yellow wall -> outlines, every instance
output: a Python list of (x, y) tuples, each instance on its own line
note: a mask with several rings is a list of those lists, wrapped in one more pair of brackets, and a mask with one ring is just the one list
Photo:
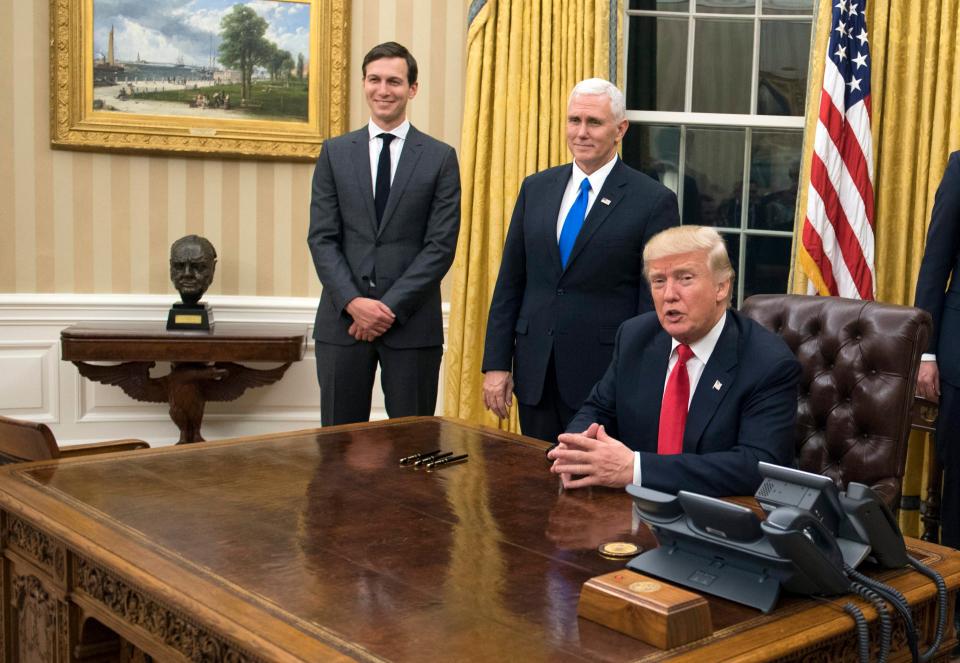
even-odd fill
[[(0, 293), (169, 293), (168, 248), (173, 240), (189, 232), (203, 235), (212, 241), (221, 256), (211, 294), (278, 296), (316, 296), (320, 290), (306, 245), (311, 164), (240, 160), (146, 157), (51, 150), (49, 146), (49, 6), (45, 0), (0, 0), (0, 80), (5, 84), (0, 99)], [(458, 148), (462, 112), (467, 0), (353, 0), (351, 16), (350, 127), (357, 128), (367, 120), (358, 67), (367, 48), (382, 41), (395, 40), (411, 48), (420, 66), (420, 93), (410, 106), (410, 119), (417, 127)]]

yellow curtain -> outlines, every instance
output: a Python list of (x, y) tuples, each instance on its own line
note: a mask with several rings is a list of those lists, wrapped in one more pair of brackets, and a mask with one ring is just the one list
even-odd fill
[(608, 0), (475, 0), (471, 3), (467, 45), (467, 73), (461, 145), (462, 211), (461, 229), (453, 271), (450, 324), (445, 360), (444, 413), (449, 416), (517, 431), (516, 406), (511, 409), (511, 420), (503, 423), (483, 409), (481, 366), (487, 314), (500, 263), (502, 249), (516, 196), (524, 176), (569, 160), (564, 133), (564, 118), (568, 93), (577, 81), (594, 76), (610, 78), (610, 39), (612, 1)]
[[(875, 170), (876, 213), (875, 224), (876, 257), (875, 262), (877, 300), (911, 305), (935, 193), (950, 152), (960, 148), (960, 56), (956, 53), (960, 37), (960, 0), (928, 0), (924, 2), (904, 2), (900, 0), (868, 0), (866, 9), (872, 61), (871, 93)], [(820, 0), (816, 21), (807, 102), (805, 144), (795, 226), (795, 256), (805, 211), (813, 134), (819, 107), (826, 44), (829, 33), (832, 2)], [(901, 524), (907, 534), (918, 534), (919, 516), (912, 503), (925, 498), (932, 446), (925, 435), (912, 435), (903, 485), (904, 508), (901, 512)], [(806, 293), (807, 281), (795, 259), (792, 292)]]

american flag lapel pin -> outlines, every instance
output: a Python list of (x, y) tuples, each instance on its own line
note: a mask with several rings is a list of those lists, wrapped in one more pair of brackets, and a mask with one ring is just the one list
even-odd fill
[(609, 205), (611, 204), (611, 200), (608, 198), (602, 198), (601, 201), (601, 203), (605, 205)]
[(713, 389), (719, 392), (722, 387), (722, 383), (718, 380), (713, 384)]

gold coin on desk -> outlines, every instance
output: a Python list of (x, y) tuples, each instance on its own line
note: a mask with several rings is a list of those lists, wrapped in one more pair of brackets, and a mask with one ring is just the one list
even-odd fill
[(632, 557), (638, 554), (641, 550), (640, 546), (629, 542), (608, 542), (599, 546), (598, 550), (601, 555), (608, 558), (619, 559)]

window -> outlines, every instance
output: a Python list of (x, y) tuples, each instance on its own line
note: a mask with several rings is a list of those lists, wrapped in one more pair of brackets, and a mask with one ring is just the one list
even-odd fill
[(724, 235), (737, 276), (734, 295), (737, 305), (752, 294), (786, 292), (801, 153), (813, 7), (813, 0), (628, 0), (626, 14), (626, 99), (630, 127), (623, 141), (623, 158), (628, 164), (659, 180), (678, 194), (682, 223), (712, 225)]

